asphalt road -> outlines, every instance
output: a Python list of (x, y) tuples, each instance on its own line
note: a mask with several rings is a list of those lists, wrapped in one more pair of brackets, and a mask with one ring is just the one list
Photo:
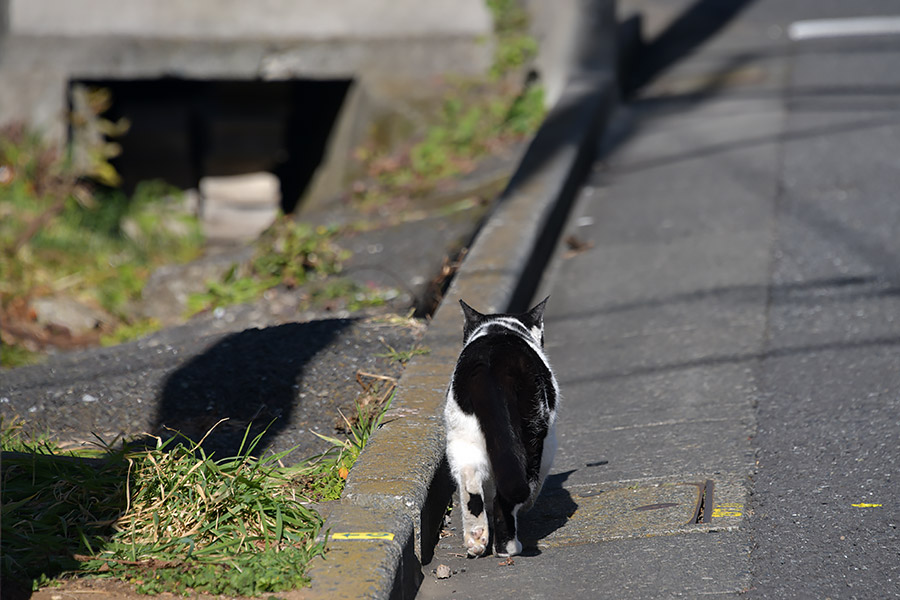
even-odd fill
[[(538, 295), (551, 294), (546, 326), (547, 347), (563, 392), (558, 459), (541, 499), (523, 525), (526, 551), (512, 566), (492, 557), (472, 561), (459, 557), (459, 524), (453, 521), (426, 570), (420, 598), (520, 597), (666, 598), (671, 597), (844, 598), (900, 598), (900, 482), (900, 184), (900, 35), (792, 40), (790, 24), (803, 19), (900, 14), (895, 2), (772, 1), (734, 2), (623, 0), (622, 6), (643, 9), (658, 43), (633, 81), (640, 88), (621, 111), (565, 228), (574, 243), (561, 242)], [(704, 480), (715, 482), (708, 523), (684, 523), (691, 504), (677, 490)], [(452, 576), (438, 581), (430, 570), (448, 564)]]
[[(785, 116), (781, 152), (764, 351), (756, 366), (759, 390), (756, 408), (759, 467), (752, 481), (751, 558), (754, 597), (900, 598), (900, 480), (900, 164), (900, 35), (793, 42), (783, 97)], [(900, 16), (896, 3), (870, 3), (875, 14)], [(859, 8), (847, 3), (843, 15), (858, 14)]]

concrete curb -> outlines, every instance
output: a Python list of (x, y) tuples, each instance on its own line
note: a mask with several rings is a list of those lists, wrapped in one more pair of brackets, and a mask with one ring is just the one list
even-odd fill
[(414, 598), (422, 577), (421, 565), (429, 562), (453, 488), (444, 457), (444, 434), (442, 416), (444, 396), (462, 340), (462, 319), (456, 299), (462, 298), (482, 312), (520, 311), (527, 308), (559, 234), (576, 191), (592, 159), (600, 129), (605, 126), (618, 99), (615, 8), (613, 0), (587, 0), (577, 4), (583, 16), (573, 38), (573, 61), (563, 93), (538, 131), (489, 219), (478, 235), (431, 322), (422, 343), (431, 353), (417, 356), (407, 365), (392, 405), (405, 416), (388, 422), (373, 436), (351, 473), (342, 499), (326, 518), (326, 528), (335, 533), (376, 533), (389, 535), (347, 540), (330, 539), (327, 557), (310, 565), (311, 588), (303, 591), (306, 598)]

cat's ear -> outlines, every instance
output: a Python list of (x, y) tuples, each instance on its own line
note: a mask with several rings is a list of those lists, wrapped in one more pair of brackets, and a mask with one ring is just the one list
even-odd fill
[(528, 317), (534, 324), (538, 324), (542, 323), (545, 308), (550, 296), (548, 295), (545, 299), (531, 309), (527, 313)]
[(465, 319), (463, 331), (463, 339), (464, 343), (468, 340), (469, 336), (472, 332), (484, 318), (484, 315), (483, 315), (460, 299), (459, 301), (462, 308)]
[(460, 299), (459, 302), (462, 308), (465, 318), (467, 322), (476, 322), (482, 319), (485, 316), (476, 310)]
[(531, 309), (520, 318), (527, 326), (535, 340), (539, 342), (542, 348), (544, 345), (544, 335), (543, 316), (546, 304), (549, 299), (549, 295), (545, 299)]

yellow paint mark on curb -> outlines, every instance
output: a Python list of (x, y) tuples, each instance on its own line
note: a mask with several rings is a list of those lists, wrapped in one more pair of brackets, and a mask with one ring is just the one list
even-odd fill
[(857, 503), (850, 505), (857, 508), (871, 508), (880, 507), (884, 506), (882, 504), (870, 503)]
[(385, 540), (392, 541), (394, 538), (394, 534), (389, 532), (342, 532), (331, 534), (330, 538), (333, 540)]
[(732, 517), (742, 517), (743, 505), (739, 503), (723, 503), (713, 508), (712, 516), (713, 518)]

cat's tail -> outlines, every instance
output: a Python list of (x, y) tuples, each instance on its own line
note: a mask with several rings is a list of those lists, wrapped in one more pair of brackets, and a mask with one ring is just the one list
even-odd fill
[(526, 476), (525, 451), (520, 435), (513, 423), (514, 419), (509, 410), (517, 404), (510, 395), (515, 393), (514, 383), (510, 381), (503, 381), (493, 373), (488, 365), (482, 364), (474, 369), (473, 407), (485, 437), (488, 455), (498, 493), (513, 504), (521, 504), (531, 496), (531, 490)]

